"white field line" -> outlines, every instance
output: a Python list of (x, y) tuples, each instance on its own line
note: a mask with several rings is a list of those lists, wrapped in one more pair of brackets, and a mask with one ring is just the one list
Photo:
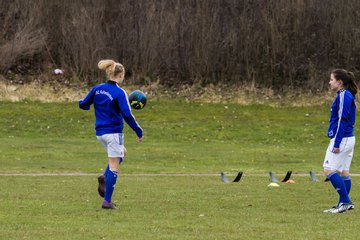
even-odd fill
[[(216, 176), (220, 176), (220, 173), (120, 173), (120, 175), (130, 177), (159, 177), (163, 176), (176, 177), (187, 177), (192, 176), (197, 177)], [(47, 176), (51, 177), (56, 176), (97, 176), (102, 173), (91, 173), (75, 172), (53, 173), (9, 173), (0, 173), (0, 177), (11, 177), (15, 176), (34, 177), (42, 177)], [(243, 176), (269, 176), (269, 173), (244, 173)], [(303, 177), (306, 176), (310, 176), (309, 173), (293, 173), (292, 176), (299, 176)], [(360, 176), (360, 173), (352, 173), (351, 176), (356, 176), (356, 177)], [(236, 174), (225, 173), (229, 176), (235, 176)], [(324, 176), (324, 174), (318, 173), (314, 175), (320, 176)], [(275, 176), (282, 176), (286, 174), (278, 174)]]

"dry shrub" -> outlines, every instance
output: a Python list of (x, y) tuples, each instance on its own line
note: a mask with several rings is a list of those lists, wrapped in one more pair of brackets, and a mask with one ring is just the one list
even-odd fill
[[(72, 73), (74, 79), (81, 79), (89, 83), (102, 81), (103, 77), (96, 67), (98, 61), (105, 58), (112, 58), (122, 63), (132, 74), (131, 83), (147, 85), (159, 80), (161, 84), (175, 85), (192, 84), (231, 84), (251, 86), (255, 88), (268, 88), (274, 91), (307, 88), (324, 91), (327, 86), (329, 69), (341, 67), (359, 73), (360, 59), (360, 0), (348, 0), (345, 5), (342, 0), (298, 0), (294, 1), (284, 0), (271, 1), (265, 0), (246, 0), (242, 1), (226, 0), (121, 0), (81, 0), (75, 1), (53, 0), (37, 0), (31, 1), (15, 0), (0, 2), (0, 9), (5, 9), (0, 14), (0, 34), (4, 36), (0, 42), (6, 58), (11, 60), (11, 43), (24, 29), (24, 22), (31, 23), (26, 33), (33, 41), (27, 46), (19, 47), (19, 55), (30, 57), (38, 52), (47, 57), (45, 64), (50, 63), (55, 67), (61, 67)], [(46, 43), (42, 46), (42, 42), (41, 35)]]
[(37, 3), (18, 0), (12, 1), (2, 1), (0, 4), (0, 8), (5, 11), (0, 17), (2, 21), (0, 24), (0, 47), (0, 70), (5, 71), (18, 64), (22, 61), (26, 61), (35, 57), (39, 57), (45, 49), (47, 34), (41, 26), (40, 21), (41, 6), (37, 5)]
[(45, 46), (45, 36), (41, 29), (33, 29), (31, 23), (30, 23), (21, 27), (15, 34), (12, 38), (5, 42), (0, 45), (0, 69), (6, 70), (13, 66), (21, 60), (32, 58), (35, 54), (41, 53)]
[(95, 69), (96, 63), (103, 57), (111, 57), (111, 52), (115, 50), (108, 48), (106, 44), (106, 36), (103, 32), (102, 27), (104, 23), (102, 21), (104, 13), (104, 6), (101, 1), (92, 1), (93, 5), (84, 5), (76, 1), (74, 3), (67, 6), (66, 11), (68, 15), (61, 17), (61, 26), (58, 28), (62, 35), (62, 40), (61, 53), (59, 53), (59, 58), (62, 64), (61, 65), (69, 68), (76, 74), (83, 77), (92, 72), (92, 69)]

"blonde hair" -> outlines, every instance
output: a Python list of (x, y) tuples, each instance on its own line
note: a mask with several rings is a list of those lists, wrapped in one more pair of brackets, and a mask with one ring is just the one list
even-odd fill
[(98, 64), (98, 68), (105, 71), (109, 79), (112, 79), (116, 77), (120, 74), (125, 75), (125, 69), (123, 65), (112, 60), (100, 60)]

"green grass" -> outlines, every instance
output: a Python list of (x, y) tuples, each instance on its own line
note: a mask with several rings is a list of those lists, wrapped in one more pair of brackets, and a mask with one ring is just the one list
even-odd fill
[[(94, 136), (93, 123), (93, 111), (80, 111), (76, 103), (0, 102), (0, 173), (90, 173), (84, 176), (0, 176), (0, 239), (340, 239), (358, 239), (359, 214), (357, 209), (346, 214), (334, 215), (325, 214), (321, 211), (331, 206), (338, 200), (336, 194), (329, 183), (311, 182), (309, 177), (294, 175), (295, 184), (281, 184), (281, 188), (268, 188), (267, 171), (277, 172), (279, 180), (288, 169), (298, 173), (308, 173), (311, 169), (318, 173), (322, 170), (322, 163), (328, 142), (326, 135), (329, 107), (274, 107), (259, 105), (244, 106), (229, 104), (188, 103), (181, 100), (151, 101), (145, 109), (132, 112), (145, 130), (144, 143), (138, 144), (134, 133), (126, 125), (125, 138), (128, 155), (121, 167), (119, 180), (113, 198), (119, 206), (119, 211), (104, 211), (100, 209), (101, 200), (96, 193), (96, 177), (106, 165), (106, 154)], [(217, 174), (221, 171), (226, 171), (231, 179), (237, 171), (245, 171), (244, 176), (240, 183), (223, 184)], [(359, 177), (353, 176), (352, 200), (356, 203), (359, 198)], [(359, 154), (355, 151), (351, 172), (360, 173)], [(170, 173), (162, 176), (146, 175), (151, 173)], [(180, 176), (173, 173), (185, 174)]]
[[(146, 108), (140, 111), (134, 111), (135, 116), (145, 131), (144, 143), (137, 144), (135, 135), (126, 125), (125, 130), (125, 143), (128, 150), (128, 155), (124, 165), (126, 173), (159, 172), (203, 172), (210, 173), (240, 170), (253, 173), (272, 171), (279, 172), (290, 170), (297, 172), (307, 172), (311, 169), (320, 173), (324, 155), (328, 142), (326, 135), (329, 110), (328, 106), (321, 107), (295, 108), (286, 107), (276, 108), (258, 105), (247, 106), (215, 104), (188, 103), (177, 99), (170, 102), (150, 102)], [(93, 112), (79, 110), (76, 103), (47, 103), (29, 102), (15, 103), (1, 102), (0, 123), (0, 172), (75, 172), (99, 172), (105, 165), (106, 155), (94, 135)], [(355, 154), (352, 170), (359, 173), (359, 155)]]
[[(101, 199), (96, 195), (96, 178), (91, 176), (73, 177), (0, 177), (0, 183), (2, 187), (0, 207), (0, 239), (199, 239), (358, 239), (357, 230), (360, 226), (358, 209), (345, 214), (335, 215), (324, 214), (321, 210), (329, 207), (334, 203), (335, 194), (330, 184), (312, 182), (306, 177), (294, 177), (296, 184), (281, 184), (281, 188), (267, 188), (268, 181), (267, 177), (247, 176), (238, 184), (223, 184), (218, 177), (206, 176), (162, 176), (153, 177), (129, 175), (120, 177), (113, 197), (120, 208), (116, 211), (100, 210)], [(354, 198), (359, 198), (359, 178), (355, 177)]]

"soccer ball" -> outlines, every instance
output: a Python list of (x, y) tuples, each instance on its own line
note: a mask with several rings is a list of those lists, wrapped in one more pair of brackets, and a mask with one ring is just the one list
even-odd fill
[(134, 90), (129, 96), (129, 102), (131, 107), (135, 109), (141, 109), (145, 107), (147, 100), (147, 98), (145, 94), (139, 90)]

